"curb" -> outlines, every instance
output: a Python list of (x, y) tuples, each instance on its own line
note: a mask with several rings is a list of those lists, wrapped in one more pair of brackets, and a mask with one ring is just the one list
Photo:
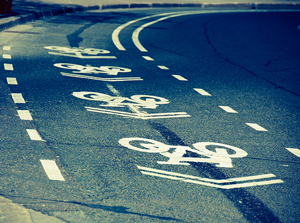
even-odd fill
[(260, 10), (300, 10), (300, 3), (130, 3), (128, 4), (108, 4), (89, 6), (72, 6), (60, 7), (56, 9), (47, 10), (43, 11), (32, 11), (21, 13), (17, 16), (7, 17), (0, 19), (0, 31), (10, 28), (17, 25), (22, 24), (33, 21), (43, 18), (69, 13), (73, 13), (86, 11), (91, 10), (119, 9), (123, 9), (130, 8), (132, 9), (137, 8), (161, 8), (184, 7), (196, 7), (204, 9), (227, 9)]

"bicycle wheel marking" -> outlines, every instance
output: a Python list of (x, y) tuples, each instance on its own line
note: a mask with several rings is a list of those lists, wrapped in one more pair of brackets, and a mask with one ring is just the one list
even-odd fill
[(72, 95), (78, 98), (86, 100), (105, 102), (99, 105), (102, 107), (121, 108), (128, 108), (131, 112), (94, 107), (90, 107), (86, 106), (87, 111), (105, 114), (109, 114), (146, 120), (151, 119), (170, 118), (191, 117), (185, 112), (178, 112), (158, 113), (154, 113), (150, 114), (144, 111), (140, 111), (141, 108), (146, 109), (156, 109), (160, 105), (165, 104), (169, 104), (169, 101), (167, 99), (160, 97), (148, 95), (134, 95), (129, 98), (125, 97), (115, 97), (108, 95), (96, 92), (88, 92), (82, 91), (84, 92), (73, 92)]

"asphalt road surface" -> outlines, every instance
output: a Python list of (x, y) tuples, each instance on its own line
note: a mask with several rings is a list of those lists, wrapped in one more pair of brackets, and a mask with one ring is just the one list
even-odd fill
[(0, 33), (2, 61), (1, 76), (1, 147), (1, 194), (6, 197), (29, 208), (54, 216), (68, 222), (192, 222), (280, 222), (285, 223), (300, 222), (299, 210), (300, 124), (299, 116), (300, 104), (300, 47), (299, 12), (212, 11), (210, 10), (176, 9), (94, 11), (58, 16), (18, 26)]

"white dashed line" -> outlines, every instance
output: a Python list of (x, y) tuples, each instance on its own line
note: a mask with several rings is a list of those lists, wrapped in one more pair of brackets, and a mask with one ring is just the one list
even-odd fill
[(37, 131), (38, 130), (32, 129), (26, 129), (27, 132), (31, 140), (38, 141), (44, 141), (41, 137)]
[(169, 70), (169, 68), (165, 66), (160, 65), (157, 67), (163, 70)]
[(55, 162), (56, 161), (50, 160), (40, 160), (45, 171), (49, 179), (52, 180), (65, 181), (65, 180), (60, 171), (58, 167)]
[(259, 125), (255, 123), (246, 123), (247, 125), (258, 131), (269, 131)]
[(200, 94), (204, 96), (211, 96), (211, 94), (210, 94), (204, 90), (203, 89), (195, 88), (193, 89), (198, 92)]
[(178, 80), (183, 81), (188, 81), (188, 80), (180, 75), (171, 75)]
[(229, 113), (238, 113), (238, 112), (231, 108), (232, 107), (226, 106), (219, 106), (220, 108)]
[(4, 69), (7, 70), (13, 70), (13, 65), (11, 64), (4, 63)]
[(17, 110), (19, 116), (21, 120), (33, 120), (31, 115), (29, 111), (27, 110)]
[(18, 85), (17, 80), (16, 78), (8, 77), (7, 78), (7, 84), (12, 85)]
[(300, 150), (296, 148), (286, 148), (286, 149), (298, 157), (300, 157)]
[(150, 61), (154, 61), (154, 59), (148, 56), (143, 56), (144, 59)]
[(11, 96), (12, 94), (12, 98), (14, 102), (15, 103), (25, 103), (25, 101), (21, 93), (12, 93)]
[(11, 55), (7, 54), (3, 54), (3, 58), (6, 59), (11, 59)]
[(3, 50), (7, 50), (7, 51), (11, 50), (11, 46), (3, 46)]

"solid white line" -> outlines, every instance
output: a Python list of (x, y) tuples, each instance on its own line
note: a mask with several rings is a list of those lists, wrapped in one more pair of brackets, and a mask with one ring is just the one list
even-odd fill
[(37, 131), (38, 130), (32, 129), (26, 129), (27, 132), (31, 140), (38, 141), (44, 141), (41, 137)]
[(178, 80), (183, 81), (188, 81), (188, 80), (180, 75), (171, 75)]
[(246, 123), (247, 125), (258, 131), (269, 131), (259, 125), (255, 123)]
[(231, 108), (232, 107), (226, 106), (219, 106), (220, 108), (229, 113), (238, 113), (238, 112)]
[(143, 56), (143, 58), (149, 61), (154, 61), (154, 59), (148, 56)]
[(19, 116), (21, 120), (33, 120), (31, 115), (29, 111), (27, 110), (17, 110)]
[(193, 89), (198, 92), (200, 94), (204, 96), (211, 96), (211, 94), (210, 94), (204, 90), (203, 89), (195, 88)]
[(12, 94), (12, 98), (14, 102), (15, 103), (25, 103), (25, 101), (21, 93), (12, 93), (11, 96)]
[(93, 76), (81, 75), (69, 73), (60, 72), (64, 76), (78, 78), (94, 80), (101, 81), (116, 82), (133, 81), (142, 81), (144, 80), (139, 77), (128, 77), (112, 78), (102, 78)]
[(276, 180), (262, 181), (257, 182), (245, 183), (240, 184), (226, 185), (223, 186), (222, 189), (229, 189), (238, 188), (247, 187), (258, 186), (274, 184), (283, 183), (285, 182), (279, 179)]
[(147, 19), (155, 17), (157, 17), (172, 14), (176, 13), (177, 12), (172, 12), (170, 13), (166, 13), (160, 14), (149, 16), (148, 16), (134, 20), (128, 22), (116, 28), (112, 34), (112, 38), (113, 42), (118, 49), (122, 51), (124, 51), (126, 50), (122, 45), (119, 40), (119, 33), (126, 27), (136, 22)]
[(4, 69), (7, 70), (13, 70), (13, 65), (11, 64), (4, 63)]
[(7, 51), (11, 50), (11, 46), (3, 46), (3, 50), (7, 50)]
[(11, 55), (7, 54), (3, 54), (3, 58), (6, 59), (11, 59)]
[(7, 84), (12, 85), (18, 85), (17, 80), (16, 78), (7, 77)]
[(56, 161), (50, 160), (40, 160), (45, 171), (49, 179), (52, 180), (65, 181), (65, 180), (60, 171), (58, 167), (55, 162)]
[(300, 157), (300, 150), (296, 148), (286, 148), (286, 149), (295, 155), (299, 157)]
[(159, 65), (158, 64), (158, 68), (162, 69), (163, 70), (169, 70), (169, 68), (165, 66)]

